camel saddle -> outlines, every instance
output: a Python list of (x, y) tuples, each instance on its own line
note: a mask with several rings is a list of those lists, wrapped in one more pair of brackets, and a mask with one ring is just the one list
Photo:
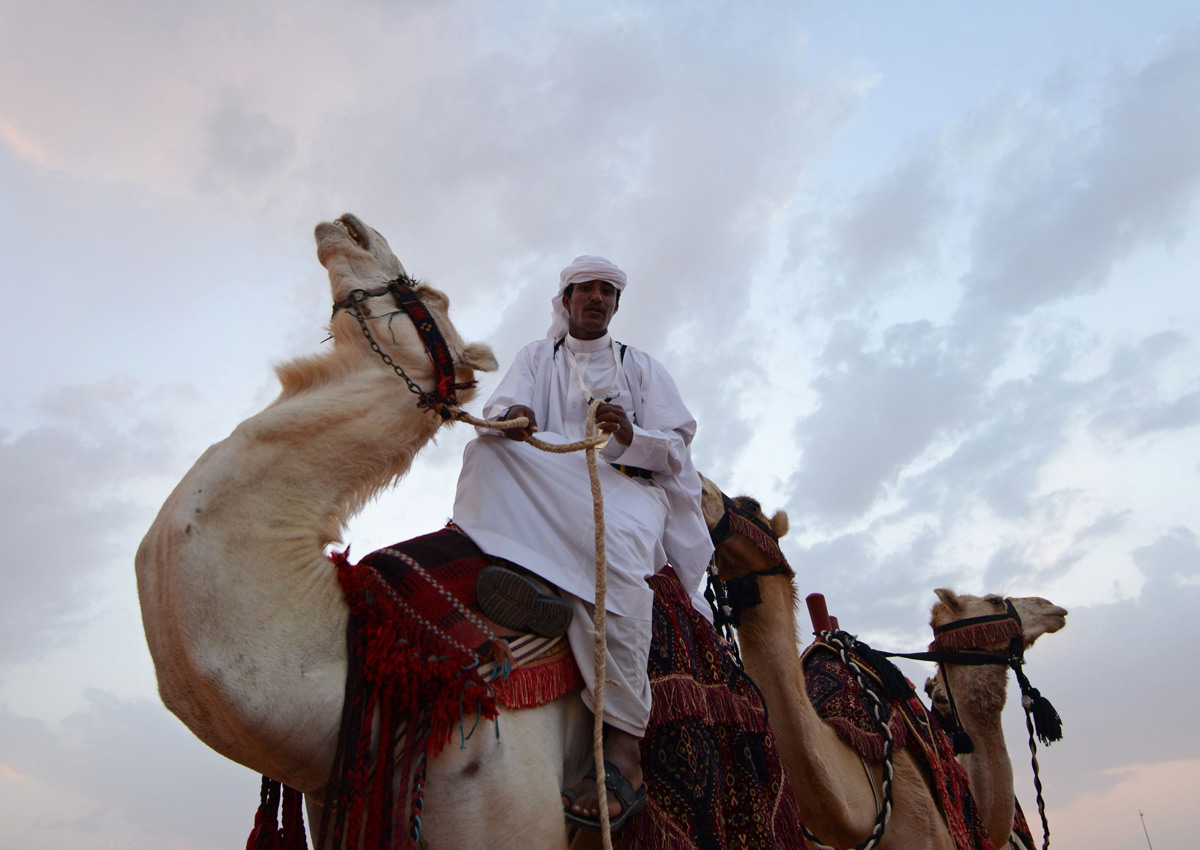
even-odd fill
[[(342, 848), (354, 845), (379, 850), (418, 846), (425, 764), (457, 733), (468, 737), (480, 722), (497, 719), (500, 706), (517, 710), (547, 703), (584, 684), (565, 639), (525, 635), (508, 638), (478, 611), (474, 581), (486, 566), (506, 563), (486, 555), (452, 522), (442, 530), (381, 549), (352, 564), (345, 552), (330, 555), (352, 612), (348, 626), (349, 664), (342, 726), (317, 846)], [(805, 849), (796, 807), (758, 692), (724, 640), (693, 606), (672, 568), (666, 567), (649, 582), (654, 592), (652, 648), (648, 664), (653, 708), (641, 747), (648, 802), (613, 838), (616, 847), (662, 850), (730, 850), (749, 847), (777, 850)], [(264, 791), (250, 850), (277, 848), (271, 801), (279, 798)], [(378, 763), (367, 763), (373, 717), (380, 717), (380, 736), (397, 742), (397, 747), (379, 749)], [(392, 835), (393, 799), (409, 807), (408, 836)], [(403, 789), (359, 781), (370, 774), (389, 776), (398, 774), (413, 777)], [(304, 834), (287, 808), (278, 839)]]

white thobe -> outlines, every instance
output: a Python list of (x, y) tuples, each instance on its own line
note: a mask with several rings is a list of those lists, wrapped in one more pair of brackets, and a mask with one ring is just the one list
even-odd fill
[[(694, 599), (713, 550), (701, 510), (701, 483), (688, 449), (697, 426), (665, 369), (650, 356), (631, 347), (616, 346), (608, 334), (597, 340), (578, 340), (568, 335), (559, 345), (549, 338), (525, 346), (483, 409), (484, 418), (495, 418), (517, 403), (533, 409), (542, 441), (568, 443), (584, 437), (589, 398), (605, 399), (625, 408), (635, 433), (628, 448), (612, 438), (600, 452), (599, 475), (604, 503), (608, 666), (604, 721), (640, 738), (650, 717), (651, 697), (646, 668), (651, 638), (652, 593), (645, 581), (669, 561)], [(593, 711), (593, 610), (595, 598), (595, 523), (585, 453), (552, 454), (502, 436), (500, 431), (479, 428), (479, 436), (466, 446), (452, 518), (486, 553), (517, 563), (567, 592), (576, 611), (566, 635), (585, 681), (584, 702)], [(627, 476), (610, 462), (651, 471), (650, 478)]]
[[(690, 595), (697, 591), (713, 549), (700, 507), (701, 486), (688, 449), (697, 426), (664, 366), (634, 347), (619, 347), (608, 334), (596, 340), (539, 340), (523, 348), (483, 409), (484, 418), (495, 418), (517, 403), (534, 410), (541, 440), (567, 443), (584, 437), (589, 395), (624, 407), (635, 433), (628, 448), (612, 438), (600, 453), (602, 460), (651, 471), (652, 478), (632, 478), (607, 463), (599, 464), (605, 511), (607, 572), (606, 608), (615, 614), (645, 620), (651, 618), (652, 594), (644, 581), (670, 561)], [(552, 454), (501, 436), (499, 432), (480, 428), (480, 435), (466, 447), (452, 519), (488, 554), (511, 560), (588, 603), (595, 600), (595, 549), (592, 501), (584, 453)]]

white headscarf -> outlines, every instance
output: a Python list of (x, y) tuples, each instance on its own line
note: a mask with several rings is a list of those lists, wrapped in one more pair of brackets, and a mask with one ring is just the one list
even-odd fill
[(623, 292), (627, 282), (626, 274), (614, 264), (602, 257), (586, 255), (578, 257), (560, 272), (560, 285), (556, 294), (551, 300), (552, 314), (552, 322), (546, 337), (557, 339), (565, 336), (568, 330), (568, 314), (562, 303), (562, 296), (568, 286), (573, 284), (596, 280), (609, 282), (619, 291)]

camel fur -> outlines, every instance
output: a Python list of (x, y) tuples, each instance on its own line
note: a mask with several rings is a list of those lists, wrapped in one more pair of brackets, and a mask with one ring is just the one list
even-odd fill
[[(203, 454), (169, 496), (136, 553), (136, 571), (145, 632), (164, 703), (207, 745), (230, 759), (302, 791), (320, 804), (337, 741), (347, 665), (345, 639), (348, 610), (326, 549), (339, 541), (347, 521), (365, 502), (408, 470), (415, 455), (444, 423), (436, 413), (417, 406), (416, 397), (368, 345), (355, 318), (343, 310), (331, 319), (332, 350), (280, 366), (280, 397)], [(565, 848), (566, 836), (559, 794), (566, 773), (580, 776), (590, 753), (588, 724), (577, 696), (569, 695), (541, 708), (501, 713), (499, 734), (474, 734), (463, 747), (449, 746), (429, 767), (423, 822), (422, 848)], [(334, 303), (356, 289), (370, 290), (398, 277), (404, 270), (383, 237), (350, 214), (315, 228), (319, 259), (328, 271)], [(434, 387), (435, 372), (412, 323), (384, 296), (366, 299), (361, 305), (380, 347), (423, 388)], [(415, 288), (442, 331), (456, 364), (456, 381), (471, 381), (476, 370), (493, 371), (497, 363), (486, 344), (465, 344), (449, 321), (447, 297), (429, 286)]]
[[(946, 665), (945, 669), (964, 730), (969, 734), (975, 750), (957, 757), (966, 772), (969, 785), (985, 827), (1001, 849), (1000, 837), (1009, 835), (1014, 819), (1014, 795), (1012, 765), (1005, 743), (1000, 716), (1006, 703), (1009, 669), (1004, 666), (980, 666)], [(937, 628), (963, 619), (1005, 613), (1005, 598), (994, 594), (977, 597), (942, 588), (935, 591), (938, 598), (931, 611), (930, 627)], [(1021, 619), (1024, 644), (1027, 650), (1041, 635), (1056, 632), (1064, 627), (1068, 611), (1041, 597), (1012, 597), (1011, 601)], [(937, 711), (948, 717), (950, 710), (940, 672), (926, 681), (925, 689)], [(1002, 655), (1007, 653), (1006, 643), (977, 648)]]
[[(778, 746), (805, 826), (824, 843), (837, 848), (854, 848), (871, 834), (879, 807), (882, 773), (880, 765), (867, 762), (820, 718), (809, 699), (797, 646), (797, 592), (790, 574), (758, 575), (762, 604), (742, 610), (738, 638), (745, 667), (762, 691)], [(883, 850), (953, 850), (954, 844), (948, 826), (934, 798), (927, 768), (906, 749), (895, 753), (893, 788), (894, 810), (879, 847)], [(772, 569), (777, 564), (753, 543), (735, 534), (716, 549), (716, 564), (722, 581)], [(705, 478), (703, 494), (704, 515), (711, 530), (725, 511), (720, 489)], [(766, 520), (778, 537), (788, 529), (787, 516), (781, 511), (768, 521), (756, 500), (740, 496), (733, 502)]]

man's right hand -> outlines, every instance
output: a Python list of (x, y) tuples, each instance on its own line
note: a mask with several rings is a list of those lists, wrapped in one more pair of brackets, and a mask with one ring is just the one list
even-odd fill
[(508, 428), (503, 431), (504, 436), (510, 439), (518, 441), (526, 441), (538, 430), (535, 415), (532, 409), (525, 405), (512, 405), (501, 417), (501, 420), (509, 420), (523, 416), (529, 421), (525, 428)]

